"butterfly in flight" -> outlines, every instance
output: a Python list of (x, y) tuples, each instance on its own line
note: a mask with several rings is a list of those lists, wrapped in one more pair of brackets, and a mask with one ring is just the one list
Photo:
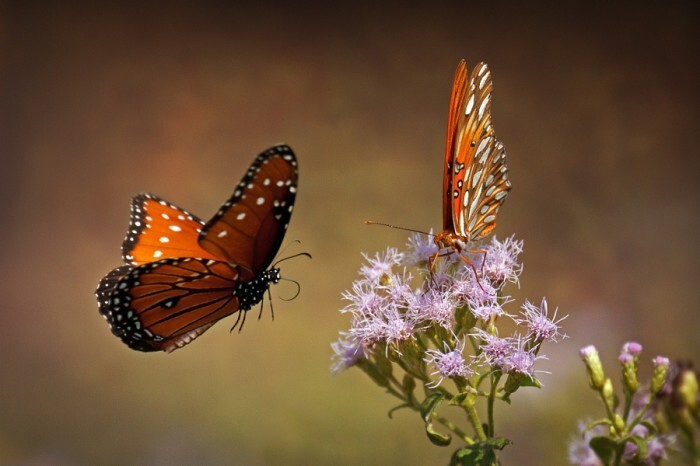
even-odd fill
[(126, 264), (111, 271), (100, 282), (96, 291), (100, 314), (106, 319), (113, 333), (132, 349), (142, 351), (172, 351), (188, 344), (221, 319), (238, 311), (239, 315), (234, 328), (245, 313), (262, 300), (266, 291), (281, 279), (279, 268), (270, 267), (282, 241), (290, 220), (298, 184), (298, 167), (295, 155), (287, 145), (277, 145), (258, 155), (233, 193), (211, 220), (205, 223), (190, 213), (153, 195), (139, 194), (132, 198), (130, 226), (122, 245), (122, 257)]
[(495, 137), (491, 120), (491, 100), (492, 86), (491, 73), (486, 64), (480, 62), (468, 76), (465, 60), (461, 60), (456, 71), (452, 88), (448, 118), (443, 178), (443, 232), (435, 236), (434, 241), (440, 250), (449, 249), (446, 254), (457, 253), (474, 269), (473, 263), (461, 252), (482, 252), (469, 249), (468, 243), (483, 239), (493, 231), (496, 225), (496, 215), (511, 188), (506, 164), (503, 144)]

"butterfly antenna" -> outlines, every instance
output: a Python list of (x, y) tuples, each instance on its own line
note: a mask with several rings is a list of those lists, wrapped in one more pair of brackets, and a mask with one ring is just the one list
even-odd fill
[(299, 296), (301, 289), (299, 282), (296, 281), (291, 279), (283, 278), (281, 277), (282, 280), (289, 281), (293, 283), (297, 286), (297, 291), (295, 295), (291, 298), (287, 299), (283, 298), (280, 297), (281, 300), (286, 301), (291, 301), (295, 299)]
[(285, 246), (284, 247), (282, 250), (277, 253), (277, 256), (281, 255), (290, 247), (294, 244), (300, 244), (301, 242), (300, 240), (296, 239), (294, 240), (293, 240)]
[(424, 232), (419, 230), (411, 229), (397, 226), (381, 222), (372, 221), (368, 220), (366, 220), (363, 222), (367, 225), (379, 225), (401, 230), (408, 231), (425, 235), (430, 236), (435, 236), (435, 234), (431, 233)]
[(303, 252), (302, 253), (298, 253), (291, 256), (286, 257), (279, 260), (272, 265), (272, 267), (276, 267), (277, 265), (278, 264), (289, 259), (291, 259), (299, 256), (303, 256), (307, 257), (311, 259), (312, 257), (309, 253)]

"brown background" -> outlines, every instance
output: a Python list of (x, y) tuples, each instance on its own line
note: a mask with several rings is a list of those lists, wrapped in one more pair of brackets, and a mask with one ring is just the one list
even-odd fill
[[(449, 88), (458, 59), (489, 62), (495, 81), (493, 117), (497, 133), (507, 147), (513, 189), (499, 216), (498, 236), (515, 235), (526, 242), (521, 287), (509, 290), (519, 300), (544, 296), (570, 316), (564, 325), (571, 338), (546, 350), (544, 389), (518, 392), (513, 405), (497, 408), (498, 431), (516, 441), (504, 457), (506, 464), (561, 464), (578, 418), (603, 414), (588, 389), (577, 349), (588, 343), (599, 345), (613, 379), (620, 344), (632, 338), (645, 344), (643, 373), (655, 354), (698, 358), (698, 192), (698, 16), (690, 4), (580, 2), (572, 5), (468, 2), (417, 8), (404, 4), (347, 3), (347, 7), (250, 5), (125, 4), (121, 7), (73, 3), (34, 6), (0, 3), (1, 296), (0, 315), (0, 463), (39, 464), (445, 464), (450, 450), (429, 445), (417, 414), (401, 411), (390, 421), (385, 415), (395, 402), (356, 370), (332, 377), (329, 372), (330, 343), (349, 322), (338, 313), (341, 292), (355, 278), (362, 252), (405, 243), (404, 233), (362, 225), (366, 217), (422, 229), (441, 226), (440, 179)], [(276, 321), (250, 319), (243, 333), (229, 335), (226, 320), (184, 350), (170, 355), (133, 353), (111, 335), (97, 311), (92, 292), (101, 275), (118, 265), (131, 194), (149, 190), (207, 219), (228, 196), (256, 153), (283, 140), (298, 153), (301, 169), (300, 192), (287, 240), (299, 239), (315, 259), (285, 262), (282, 273), (303, 283), (301, 296), (291, 303), (278, 300), (294, 292), (283, 284), (274, 289)]]

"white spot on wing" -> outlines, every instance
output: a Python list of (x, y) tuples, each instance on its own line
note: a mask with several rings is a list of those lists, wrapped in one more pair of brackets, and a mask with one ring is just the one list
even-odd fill
[(465, 115), (469, 115), (471, 112), (473, 108), (474, 102), (474, 96), (473, 93), (470, 97), (465, 109)]
[(179, 232), (181, 231), (181, 227), (177, 225), (171, 225), (170, 224), (169, 229), (174, 232)]
[(162, 256), (162, 251), (158, 250), (156, 250), (153, 255), (155, 257), (153, 258), (158, 258)]
[(228, 232), (226, 231), (228, 230), (223, 230), (217, 234), (217, 237), (221, 238), (226, 236)]
[(239, 213), (236, 217), (237, 220), (243, 220), (245, 218), (246, 214), (244, 213)]
[(159, 239), (159, 241), (162, 243), (168, 243), (170, 241), (168, 237), (164, 236)]

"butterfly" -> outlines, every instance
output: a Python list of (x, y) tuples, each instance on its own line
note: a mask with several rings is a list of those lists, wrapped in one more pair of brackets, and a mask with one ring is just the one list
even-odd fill
[(287, 145), (277, 145), (258, 155), (231, 196), (207, 223), (186, 211), (151, 194), (139, 194), (132, 198), (130, 225), (122, 246), (124, 265), (114, 269), (101, 280), (96, 291), (100, 314), (106, 319), (113, 333), (132, 349), (142, 351), (172, 351), (188, 344), (224, 317), (239, 311), (238, 319), (263, 299), (264, 293), (281, 279), (279, 268), (271, 265), (287, 230), (294, 204), (298, 183), (298, 165), (294, 152)]
[(461, 252), (482, 252), (470, 250), (467, 243), (483, 239), (493, 231), (496, 225), (496, 215), (511, 188), (503, 144), (495, 137), (491, 117), (491, 102), (492, 84), (491, 73), (486, 64), (480, 62), (468, 76), (465, 60), (461, 60), (456, 71), (452, 88), (448, 118), (443, 178), (443, 232), (435, 236), (434, 241), (440, 250), (448, 249), (447, 254), (457, 253), (474, 269), (473, 263)]

